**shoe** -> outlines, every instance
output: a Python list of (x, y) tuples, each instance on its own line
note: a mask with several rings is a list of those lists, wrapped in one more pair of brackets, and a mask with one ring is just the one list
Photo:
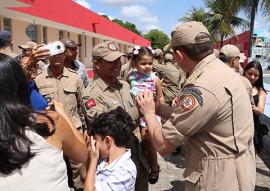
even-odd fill
[[(151, 170), (149, 174), (149, 178), (148, 182), (151, 184), (154, 184), (158, 181), (159, 177), (159, 173), (161, 170), (160, 171), (160, 167), (158, 164), (158, 170), (156, 171)], [(157, 176), (152, 175), (152, 173), (158, 173)]]

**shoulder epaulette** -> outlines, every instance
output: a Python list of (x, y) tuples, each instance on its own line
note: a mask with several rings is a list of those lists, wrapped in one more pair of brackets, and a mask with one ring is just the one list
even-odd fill
[(194, 85), (197, 80), (197, 78), (201, 75), (202, 71), (203, 70), (199, 69), (195, 71), (187, 78), (185, 83), (184, 86), (190, 85)]

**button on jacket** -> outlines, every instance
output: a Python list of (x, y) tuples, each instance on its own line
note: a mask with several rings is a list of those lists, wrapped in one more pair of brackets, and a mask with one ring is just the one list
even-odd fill
[(74, 71), (70, 69), (65, 68), (63, 69), (63, 73), (57, 78), (55, 78), (48, 66), (47, 69), (46, 69), (36, 77), (35, 81), (40, 93), (41, 94), (46, 98), (50, 97), (51, 98), (55, 98), (57, 102), (58, 101), (64, 104), (66, 111), (68, 115), (71, 119), (74, 124), (77, 128), (81, 126), (82, 124), (80, 120), (80, 118), (77, 112), (78, 107), (80, 107), (80, 103), (84, 89), (83, 83), (82, 80), (78, 74)]
[(165, 138), (172, 144), (176, 146), (182, 145), (185, 141), (187, 165), (184, 174), (186, 190), (223, 191), (231, 190), (238, 191), (250, 191), (254, 190), (255, 186), (256, 166), (255, 168), (255, 155), (253, 143), (253, 135), (254, 131), (251, 104), (247, 91), (237, 74), (212, 54), (201, 61), (193, 70), (185, 82), (182, 90), (178, 98), (178, 105), (171, 117), (163, 126), (162, 131)]

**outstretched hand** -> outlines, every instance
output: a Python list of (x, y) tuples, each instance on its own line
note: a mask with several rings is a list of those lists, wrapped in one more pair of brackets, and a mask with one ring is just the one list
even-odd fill
[(65, 108), (63, 104), (53, 99), (52, 101), (55, 108), (55, 111), (60, 115), (63, 117), (63, 116), (67, 115), (66, 110), (65, 112)]
[(49, 49), (43, 48), (41, 48), (45, 45), (44, 44), (40, 44), (38, 45), (34, 48), (33, 49), (28, 62), (30, 62), (28, 63), (32, 65), (34, 64), (41, 60), (44, 61), (50, 54), (50, 53)]
[(135, 99), (138, 107), (142, 115), (145, 116), (151, 113), (155, 113), (155, 98), (153, 92), (148, 90), (146, 90), (143, 92), (138, 94)]

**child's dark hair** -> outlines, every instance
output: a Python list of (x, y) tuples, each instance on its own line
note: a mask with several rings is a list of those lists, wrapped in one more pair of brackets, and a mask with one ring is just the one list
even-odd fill
[(131, 61), (136, 63), (137, 62), (141, 59), (141, 57), (145, 55), (150, 55), (148, 56), (154, 57), (154, 51), (150, 46), (148, 47), (139, 47), (135, 46), (133, 49), (132, 54)]
[(93, 121), (91, 134), (93, 135), (98, 134), (101, 136), (102, 140), (107, 136), (111, 136), (114, 140), (117, 147), (127, 147), (127, 143), (128, 143), (131, 136), (132, 132), (136, 127), (136, 126), (133, 120), (129, 114), (122, 108), (121, 107), (117, 107), (116, 109), (111, 111), (107, 113), (103, 113), (96, 117), (95, 117)]

